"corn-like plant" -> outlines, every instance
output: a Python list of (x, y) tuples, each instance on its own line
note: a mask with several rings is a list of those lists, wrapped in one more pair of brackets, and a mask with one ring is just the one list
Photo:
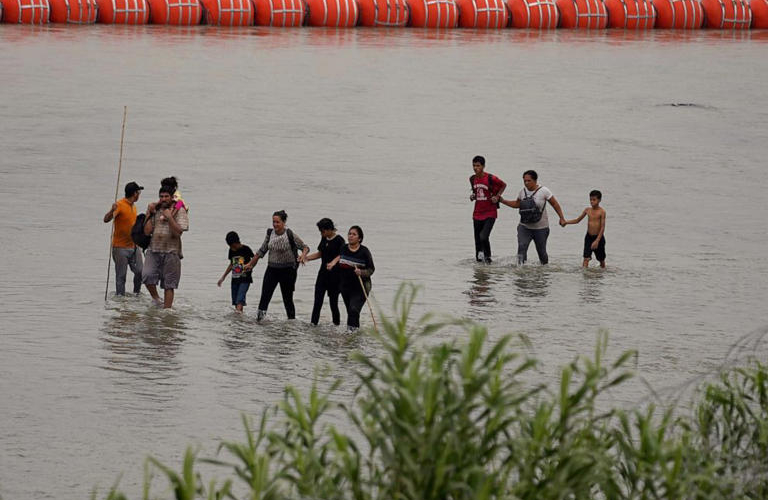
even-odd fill
[[(610, 409), (600, 397), (631, 377), (631, 364), (638, 354), (626, 351), (611, 363), (605, 362), (608, 334), (599, 332), (593, 357), (578, 357), (560, 369), (559, 384), (553, 388), (529, 383), (537, 363), (528, 353), (526, 339), (511, 334), (489, 343), (486, 327), (462, 320), (436, 318), (429, 314), (412, 323), (410, 318), (417, 288), (406, 284), (397, 292), (393, 317), (381, 317), (373, 336), (381, 344), (378, 356), (356, 354), (356, 386), (351, 401), (337, 402), (333, 398), (340, 381), (332, 381), (321, 391), (317, 376), (307, 396), (288, 386), (280, 403), (263, 411), (257, 426), (244, 415), (245, 442), (222, 442), (218, 450), (229, 457), (201, 459), (232, 473), (233, 478), (205, 483), (195, 468), (197, 452), (188, 448), (180, 474), (151, 457), (145, 464), (144, 500), (150, 498), (153, 475), (159, 471), (171, 485), (164, 498), (223, 500), (544, 500), (579, 499), (640, 500), (664, 499), (719, 500), (768, 498), (768, 366), (757, 362), (725, 371), (718, 381), (704, 385), (689, 411), (651, 406), (633, 409)], [(461, 340), (430, 344), (428, 337), (447, 326), (459, 330)], [(329, 423), (330, 410), (347, 418), (346, 427)], [(109, 500), (128, 500), (114, 485), (105, 497)]]

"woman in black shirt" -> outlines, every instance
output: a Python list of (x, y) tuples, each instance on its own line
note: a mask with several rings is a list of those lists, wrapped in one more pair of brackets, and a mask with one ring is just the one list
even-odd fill
[(345, 242), (343, 238), (336, 234), (336, 229), (332, 220), (328, 218), (324, 218), (317, 222), (317, 226), (321, 234), (321, 239), (316, 252), (308, 255), (306, 260), (322, 259), (315, 284), (314, 303), (311, 319), (312, 325), (317, 325), (325, 296), (327, 292), (331, 311), (333, 324), (338, 326), (340, 322), (340, 312), (338, 307), (339, 287), (339, 269), (332, 264), (340, 254), (341, 249)]
[(343, 246), (337, 261), (340, 272), (340, 290), (348, 315), (347, 326), (350, 331), (356, 330), (359, 326), (359, 319), (360, 313), (366, 301), (366, 295), (370, 292), (371, 286), (370, 276), (374, 273), (375, 269), (371, 253), (362, 243), (364, 236), (362, 229), (358, 226), (352, 226), (348, 233), (348, 244)]

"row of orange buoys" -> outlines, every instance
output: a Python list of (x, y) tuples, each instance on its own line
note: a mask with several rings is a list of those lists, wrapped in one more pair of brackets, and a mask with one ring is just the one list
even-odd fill
[(571, 28), (601, 29), (612, 28), (639, 30), (656, 28), (677, 29), (720, 28), (737, 30), (753, 28), (768, 29), (768, 0), (0, 0), (0, 15), (4, 23), (41, 24), (48, 22), (86, 24), (94, 23), (119, 24), (211, 25), (246, 26), (250, 25), (292, 27), (302, 26), (345, 27), (363, 26), (374, 27), (472, 28), (499, 29), (508, 27), (538, 29)]

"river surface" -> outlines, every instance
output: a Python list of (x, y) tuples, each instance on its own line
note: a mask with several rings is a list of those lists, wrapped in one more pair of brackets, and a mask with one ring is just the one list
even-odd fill
[[(231, 312), (228, 287), (215, 287), (226, 265), (225, 232), (237, 230), (245, 243), (257, 248), (275, 210), (286, 209), (290, 227), (314, 247), (320, 239), (314, 222), (330, 216), (342, 231), (359, 223), (376, 262), (373, 297), (387, 313), (399, 284), (408, 279), (422, 286), (415, 312), (441, 311), (487, 323), (494, 339), (507, 332), (525, 333), (542, 364), (540, 380), (554, 382), (559, 365), (592, 351), (599, 328), (610, 331), (610, 356), (636, 348), (638, 379), (612, 392), (613, 404), (629, 405), (649, 396), (648, 386), (673, 392), (751, 354), (765, 355), (768, 230), (766, 221), (768, 137), (768, 33), (582, 32), (363, 30), (179, 29), (103, 26), (45, 28), (2, 25), (0, 33), (0, 495), (4, 499), (83, 499), (98, 485), (102, 492), (122, 474), (121, 487), (139, 498), (142, 460), (149, 454), (177, 466), (188, 443), (212, 456), (219, 438), (241, 438), (240, 412), (255, 414), (280, 399), (285, 383), (308, 389), (318, 365), (347, 380), (338, 396), (350, 395), (353, 350), (378, 353), (373, 340), (332, 328), (327, 307), (317, 328), (309, 326), (316, 262), (300, 270), (296, 296), (298, 320), (288, 322), (277, 293), (265, 324), (254, 321), (264, 263), (257, 266), (244, 318)], [(191, 209), (181, 284), (173, 312), (155, 310), (147, 297), (104, 300), (110, 227), (100, 221), (114, 199), (123, 106), (129, 108), (120, 188), (132, 179), (146, 187), (139, 207), (156, 197), (160, 178), (174, 174)], [(539, 267), (532, 247), (526, 267), (514, 267), (517, 212), (504, 206), (491, 237), (495, 261), (490, 267), (474, 264), (468, 179), (475, 154), (487, 157), (487, 170), (509, 182), (508, 194), (520, 189), (523, 170), (534, 168), (572, 218), (588, 205), (588, 191), (600, 188), (607, 213), (607, 271), (579, 269), (585, 225), (551, 228), (549, 267)], [(437, 338), (449, 339), (461, 332), (447, 329)]]

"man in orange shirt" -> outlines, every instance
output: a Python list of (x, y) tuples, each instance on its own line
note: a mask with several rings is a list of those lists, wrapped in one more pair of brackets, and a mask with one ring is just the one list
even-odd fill
[(112, 205), (111, 209), (105, 214), (103, 220), (106, 224), (114, 219), (114, 228), (112, 242), (112, 257), (115, 264), (116, 286), (116, 295), (125, 295), (125, 285), (128, 266), (134, 274), (133, 285), (133, 292), (139, 295), (141, 288), (143, 264), (141, 250), (134, 243), (131, 236), (131, 231), (137, 217), (137, 211), (135, 205), (139, 198), (143, 187), (134, 182), (129, 182), (125, 187), (125, 197)]

